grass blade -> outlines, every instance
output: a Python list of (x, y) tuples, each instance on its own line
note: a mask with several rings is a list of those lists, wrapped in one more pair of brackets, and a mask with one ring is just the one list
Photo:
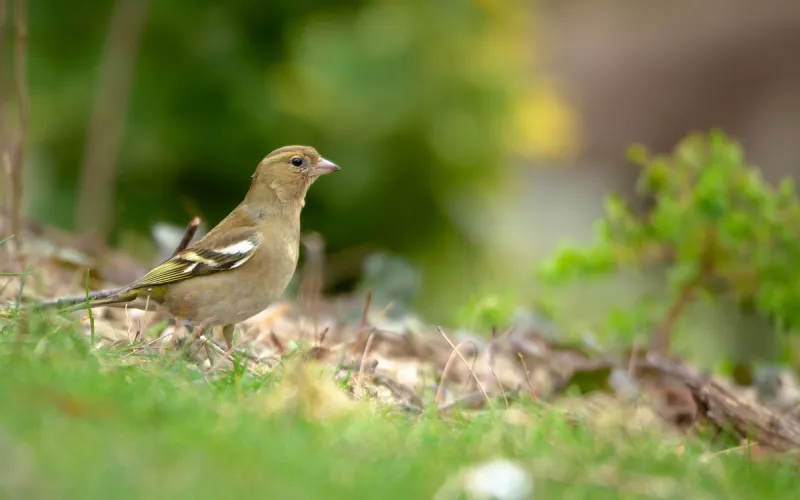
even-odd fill
[(26, 266), (24, 273), (22, 273), (21, 278), (21, 282), (18, 294), (15, 303), (13, 316), (17, 316), (19, 311), (22, 299), (23, 293), (26, 283), (27, 277), (29, 273), (29, 266)]

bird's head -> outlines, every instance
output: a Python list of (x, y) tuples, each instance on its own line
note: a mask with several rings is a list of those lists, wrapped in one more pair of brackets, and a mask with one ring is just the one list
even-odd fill
[(270, 188), (282, 202), (287, 203), (298, 202), (302, 204), (309, 187), (320, 176), (339, 171), (340, 167), (321, 156), (314, 148), (307, 146), (286, 146), (273, 151), (262, 160), (253, 175), (253, 188)]

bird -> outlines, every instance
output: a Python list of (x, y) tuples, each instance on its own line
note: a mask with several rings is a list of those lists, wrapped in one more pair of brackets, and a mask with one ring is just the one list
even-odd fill
[(228, 349), (232, 349), (235, 325), (263, 311), (283, 294), (296, 269), (299, 255), (300, 233), (300, 217), (309, 187), (320, 177), (340, 170), (339, 166), (323, 157), (311, 146), (285, 146), (270, 152), (258, 165), (252, 177), (251, 185), (242, 202), (227, 216), (201, 238), (155, 267), (135, 282), (120, 288), (94, 292), (82, 297), (70, 297), (52, 300), (39, 304), (60, 307), (81, 304), (85, 307), (114, 306), (142, 299), (157, 304), (171, 316), (188, 324), (201, 333), (211, 328), (222, 326), (222, 333)]

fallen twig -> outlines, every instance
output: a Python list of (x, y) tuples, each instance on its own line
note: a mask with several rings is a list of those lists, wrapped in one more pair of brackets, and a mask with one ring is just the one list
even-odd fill
[(723, 450), (717, 452), (704, 454), (700, 459), (701, 461), (706, 462), (716, 457), (726, 455), (730, 453), (742, 450), (752, 448), (750, 447), (758, 446), (758, 442), (747, 442), (745, 444)]
[(424, 404), (420, 397), (416, 394), (412, 388), (393, 379), (384, 375), (375, 372), (372, 376), (372, 382), (378, 385), (381, 385), (388, 388), (398, 399), (405, 400), (404, 402), (410, 407), (418, 408), (421, 413)]
[[(196, 339), (203, 345), (208, 345), (220, 355), (227, 359), (229, 361), (235, 364), (235, 359), (231, 353), (222, 348), (218, 346), (213, 342), (208, 339), (204, 334), (200, 334)], [(258, 373), (249, 363), (245, 363), (246, 368), (251, 374), (258, 375)]]
[(760, 443), (765, 446), (781, 451), (800, 448), (800, 422), (790, 417), (782, 416), (773, 412), (765, 406), (742, 399), (708, 377), (696, 373), (684, 365), (669, 361), (651, 353), (644, 359), (637, 362), (637, 370), (654, 371), (674, 378), (687, 386), (708, 420), (721, 429), (730, 429), (740, 438)]
[(442, 413), (459, 408), (479, 409), (482, 408), (485, 402), (497, 400), (498, 401), (502, 398), (508, 401), (505, 395), (492, 395), (490, 400), (487, 400), (480, 391), (474, 391), (446, 404), (441, 405), (437, 407), (437, 411)]
[[(455, 352), (461, 359), (470, 372), (473, 378), (474, 378), (479, 389), (486, 399), (489, 406), (494, 407), (490, 399), (486, 393), (474, 371), (470, 368), (469, 364), (457, 348), (451, 341), (444, 332), (442, 328), (437, 326), (437, 330), (443, 337), (448, 343)], [(438, 397), (438, 390), (437, 395)], [(441, 389), (441, 383), (440, 386)]]

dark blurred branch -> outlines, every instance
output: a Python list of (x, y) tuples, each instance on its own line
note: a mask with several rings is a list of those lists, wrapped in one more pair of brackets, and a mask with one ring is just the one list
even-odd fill
[(100, 69), (84, 157), (77, 211), (77, 228), (84, 233), (93, 233), (99, 246), (104, 245), (112, 217), (115, 164), (123, 135), (133, 69), (138, 51), (140, 37), (146, 16), (147, 0), (117, 0), (114, 5), (105, 48)]
[[(10, 205), (7, 204), (8, 197), (6, 193), (9, 178), (5, 174), (4, 158), (5, 152), (5, 117), (3, 105), (4, 103), (4, 81), (0, 77), (0, 175), (4, 176), (0, 182), (0, 200), (4, 200), (0, 208), (0, 239), (6, 233), (5, 226), (10, 210)], [(4, 58), (5, 50), (4, 46), (5, 36), (6, 12), (6, 0), (0, 0), (0, 68), (4, 68)], [(0, 246), (0, 255), (4, 251)]]
[(713, 259), (715, 244), (715, 239), (712, 229), (707, 228), (704, 234), (703, 254), (700, 268), (696, 276), (683, 284), (677, 298), (668, 309), (654, 335), (651, 344), (651, 350), (658, 354), (665, 354), (669, 349), (673, 331), (678, 321), (690, 304), (695, 292), (714, 271)]
[(11, 233), (16, 236), (10, 241), (18, 250), (21, 244), (20, 223), (21, 200), (23, 187), (22, 183), (25, 148), (27, 138), (28, 112), (29, 107), (25, 75), (26, 63), (26, 52), (27, 30), (25, 22), (25, 0), (16, 0), (15, 24), (16, 36), (15, 65), (15, 88), (17, 100), (19, 119), (19, 127), (17, 139), (12, 152), (10, 174), (10, 198), (11, 202), (10, 215)]
[(298, 292), (298, 300), (304, 312), (313, 322), (315, 338), (317, 334), (317, 324), (324, 287), (325, 247), (325, 240), (319, 233), (311, 233), (303, 236), (301, 243), (306, 247), (306, 261)]
[(691, 301), (693, 295), (698, 286), (702, 284), (703, 276), (699, 274), (696, 278), (684, 284), (676, 300), (671, 304), (663, 318), (654, 336), (651, 348), (653, 352), (663, 354), (668, 351), (672, 333), (677, 322), (680, 318)]
[(187, 226), (181, 240), (176, 248), (172, 254), (173, 256), (184, 250), (188, 247), (198, 228), (201, 222), (200, 217), (194, 216), (191, 220)]

